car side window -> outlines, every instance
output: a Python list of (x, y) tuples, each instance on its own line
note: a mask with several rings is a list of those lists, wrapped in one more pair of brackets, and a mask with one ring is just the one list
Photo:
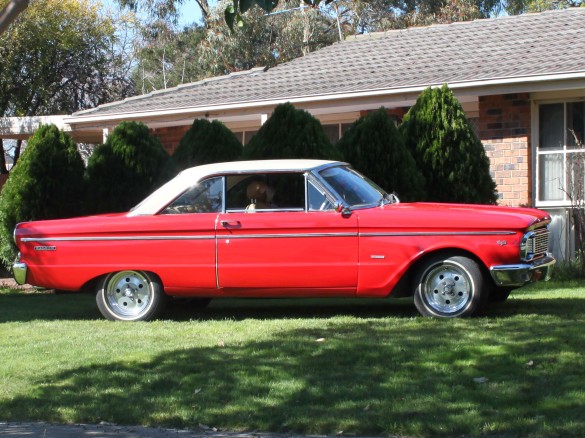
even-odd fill
[(328, 198), (323, 190), (319, 188), (310, 180), (308, 183), (308, 197), (309, 211), (323, 211), (335, 209), (334, 205)]
[(249, 212), (264, 211), (303, 211), (305, 207), (305, 176), (301, 173), (258, 173), (260, 174), (232, 175), (226, 177), (226, 212), (245, 211)]
[(200, 182), (190, 188), (178, 197), (161, 212), (163, 214), (180, 214), (205, 213), (222, 212), (223, 188), (223, 177), (215, 177)]

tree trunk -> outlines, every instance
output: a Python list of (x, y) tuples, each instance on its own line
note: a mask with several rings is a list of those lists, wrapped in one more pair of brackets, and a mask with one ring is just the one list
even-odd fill
[(18, 16), (22, 12), (28, 7), (29, 0), (10, 0), (6, 5), (0, 12), (0, 34), (2, 34), (8, 27)]
[(5, 153), (3, 142), (3, 141), (0, 137), (0, 151), (1, 149), (0, 158), (0, 175), (3, 174), (7, 174), (9, 173), (7, 167)]

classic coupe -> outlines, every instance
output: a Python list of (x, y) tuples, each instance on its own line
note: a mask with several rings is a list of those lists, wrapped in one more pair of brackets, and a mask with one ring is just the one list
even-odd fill
[(17, 282), (72, 292), (88, 288), (96, 293), (97, 306), (106, 319), (129, 321), (149, 320), (158, 316), (170, 298), (190, 299), (201, 306), (218, 297), (412, 297), (421, 315), (437, 317), (459, 317), (472, 315), (489, 301), (505, 301), (512, 290), (530, 282), (549, 279), (556, 260), (548, 253), (550, 216), (540, 210), (524, 208), (458, 204), (402, 203), (345, 163), (320, 160), (269, 160), (210, 164), (189, 168), (161, 187), (129, 212), (68, 219), (26, 222), (15, 226), (15, 239), (20, 254), (12, 269)]

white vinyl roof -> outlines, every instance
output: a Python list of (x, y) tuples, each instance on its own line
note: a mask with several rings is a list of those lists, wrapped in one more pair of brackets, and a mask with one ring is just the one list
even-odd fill
[(153, 193), (128, 213), (128, 216), (151, 215), (156, 214), (172, 200), (204, 178), (215, 175), (246, 173), (287, 172), (302, 172), (325, 165), (337, 163), (335, 161), (308, 159), (287, 159), (285, 160), (262, 160), (240, 161), (208, 164), (190, 168), (183, 171), (170, 181), (165, 184)]

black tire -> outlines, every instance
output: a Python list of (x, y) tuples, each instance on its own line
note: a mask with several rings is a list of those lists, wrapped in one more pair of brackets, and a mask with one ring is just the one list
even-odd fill
[(475, 261), (467, 257), (461, 256), (437, 255), (427, 260), (416, 273), (414, 283), (414, 302), (418, 311), (424, 316), (447, 318), (470, 316), (482, 307), (487, 297), (487, 293), (484, 279), (481, 269)]
[(501, 303), (506, 301), (514, 288), (502, 287), (496, 287), (494, 286), (491, 290), (490, 292), (488, 301), (492, 303)]
[(161, 284), (157, 277), (144, 271), (120, 271), (105, 276), (98, 286), (96, 297), (97, 306), (104, 317), (113, 321), (147, 321), (156, 318), (165, 308), (167, 301), (167, 297), (164, 292)]
[(210, 298), (206, 298), (192, 297), (194, 298), (186, 297), (171, 297), (170, 303), (175, 306), (185, 307), (189, 308), (196, 309), (206, 308), (210, 303), (212, 299)]

